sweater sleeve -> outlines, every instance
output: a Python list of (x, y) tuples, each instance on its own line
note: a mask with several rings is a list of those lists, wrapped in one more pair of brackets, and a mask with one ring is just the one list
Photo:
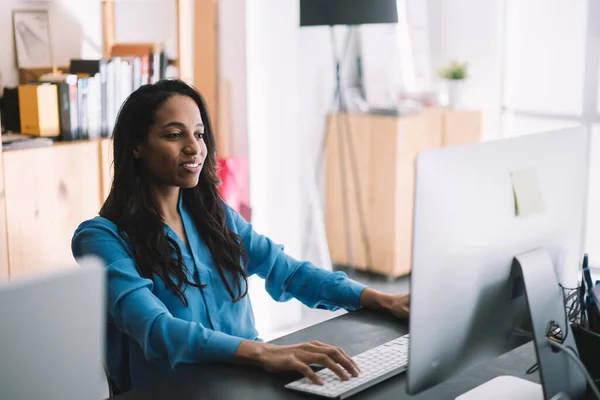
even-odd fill
[(294, 297), (309, 307), (332, 310), (343, 308), (349, 310), (354, 310), (360, 307), (359, 300), (362, 292), (367, 286), (350, 279), (344, 273), (339, 271), (335, 272), (327, 271), (308, 262), (301, 262), (286, 254), (282, 246), (276, 244), (268, 238), (254, 231), (252, 225), (247, 222), (234, 210), (227, 208), (228, 214), (242, 240), (249, 257), (247, 270), (249, 275), (258, 275), (265, 280), (265, 287), (267, 291), (274, 300), (282, 302)]
[(89, 255), (99, 257), (107, 267), (107, 297), (108, 317), (118, 329), (132, 337), (140, 346), (148, 360), (167, 360), (172, 369), (180, 364), (215, 361), (231, 361), (239, 345), (243, 339), (209, 329), (196, 322), (191, 322), (174, 317), (163, 303), (153, 293), (153, 280), (140, 276), (127, 244), (118, 234), (115, 227), (111, 223), (99, 221), (95, 219), (82, 224), (75, 233), (72, 242), (72, 252), (76, 259)]

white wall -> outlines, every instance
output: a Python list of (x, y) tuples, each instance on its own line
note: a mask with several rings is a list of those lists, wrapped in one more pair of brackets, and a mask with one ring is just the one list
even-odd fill
[[(321, 162), (322, 171), (324, 171), (324, 160), (319, 160), (323, 139), (326, 133), (326, 122), (327, 114), (332, 111), (335, 85), (334, 53), (332, 46), (330, 28), (326, 27), (304, 27), (299, 29), (298, 40), (298, 109), (300, 121), (299, 142), (299, 151), (302, 155), (300, 169), (301, 201), (302, 257), (307, 260), (321, 267), (329, 269), (330, 265), (323, 260), (323, 253), (329, 252), (322, 244), (324, 229), (323, 223), (313, 209), (315, 205), (324, 209), (324, 186), (325, 182), (322, 173), (319, 182), (315, 179), (317, 164)], [(341, 57), (342, 48), (346, 40), (347, 29), (340, 27), (335, 27), (335, 35), (337, 55)], [(342, 69), (342, 79), (347, 81), (350, 76), (347, 62)], [(311, 203), (312, 199), (320, 204)], [(350, 59), (350, 53), (346, 59)]]
[(119, 1), (115, 2), (115, 30), (116, 42), (153, 42), (166, 43), (170, 57), (177, 57), (177, 9), (175, 0), (143, 0), (133, 1), (129, 1)]
[(16, 9), (48, 9), (50, 20), (50, 30), (52, 50), (55, 64), (59, 66), (68, 66), (71, 58), (98, 58), (102, 52), (101, 9), (99, 0), (56, 0), (51, 2), (45, 1), (3, 0), (0, 3), (0, 63), (0, 72), (2, 76), (2, 82), (4, 86), (16, 86), (18, 82), (18, 73), (14, 43), (12, 13)]
[[(299, 13), (297, 0), (246, 0), (246, 40), (248, 140), (251, 172), (250, 189), (254, 228), (279, 243), (285, 244), (287, 253), (298, 258), (300, 250), (300, 174), (299, 167), (302, 154), (298, 151), (301, 138), (302, 126), (298, 113), (298, 89), (297, 84), (298, 58), (297, 46)], [(287, 324), (297, 323), (301, 317), (301, 308), (296, 301), (276, 304), (269, 299), (263, 289), (263, 282), (254, 280), (250, 289), (256, 314), (257, 326), (260, 331), (277, 329)]]
[[(102, 56), (102, 25), (100, 0), (58, 0), (48, 1), (0, 0), (0, 72), (4, 86), (14, 86), (18, 84), (18, 74), (14, 44), (12, 17), (13, 10), (32, 9), (44, 9), (49, 11), (51, 42), (55, 64), (59, 66), (68, 66), (71, 58), (98, 58)], [(118, 1), (115, 5), (116, 40), (121, 42), (142, 41), (150, 41), (169, 42), (171, 54), (177, 57), (177, 45), (176, 5), (175, 0)]]
[[(249, 194), (250, 190), (249, 186), (248, 149), (247, 90), (246, 67), (246, 2), (238, 0), (220, 0), (218, 13), (219, 39), (218, 45), (219, 63), (218, 76), (220, 87), (220, 110), (227, 120), (229, 128), (231, 156), (238, 158), (243, 166), (242, 175), (239, 181), (241, 196), (241, 201), (247, 204), (250, 202)], [(223, 92), (229, 90), (228, 94)]]

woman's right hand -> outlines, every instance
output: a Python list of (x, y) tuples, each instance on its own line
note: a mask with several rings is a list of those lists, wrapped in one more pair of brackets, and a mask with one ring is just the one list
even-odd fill
[(245, 340), (240, 345), (236, 354), (236, 359), (240, 361), (249, 361), (257, 364), (267, 371), (274, 372), (295, 371), (299, 372), (316, 384), (323, 385), (322, 381), (308, 364), (318, 364), (330, 369), (343, 380), (349, 379), (348, 373), (355, 377), (360, 373), (359, 368), (349, 355), (342, 349), (316, 341), (301, 344), (282, 346)]

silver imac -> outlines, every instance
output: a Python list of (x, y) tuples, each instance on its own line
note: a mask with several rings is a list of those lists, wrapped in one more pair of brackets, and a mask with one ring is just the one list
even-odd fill
[(99, 399), (108, 397), (109, 393), (103, 367), (105, 324), (105, 268), (98, 259), (87, 258), (79, 261), (82, 266), (34, 278), (29, 278), (0, 286), (0, 399)]
[[(417, 160), (411, 284), (410, 342), (407, 393), (415, 394), (436, 385), (462, 371), (490, 360), (520, 345), (513, 328), (530, 327), (534, 336), (544, 396), (549, 399), (556, 393), (567, 392), (575, 395), (585, 389), (585, 380), (573, 362), (564, 354), (552, 352), (545, 338), (549, 321), (557, 320), (564, 332), (568, 332), (560, 283), (571, 288), (576, 284), (583, 256), (582, 249), (587, 192), (589, 134), (584, 127), (566, 129), (499, 140), (451, 147), (422, 153)], [(575, 347), (572, 333), (567, 342)]]

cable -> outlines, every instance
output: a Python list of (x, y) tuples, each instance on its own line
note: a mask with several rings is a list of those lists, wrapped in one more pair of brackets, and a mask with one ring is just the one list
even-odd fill
[[(585, 314), (581, 305), (580, 293), (581, 287), (573, 288), (568, 288), (559, 283), (559, 285), (563, 291), (563, 297), (566, 307), (569, 302), (571, 303), (567, 315), (570, 321), (579, 319), (581, 322), (585, 322)], [(572, 291), (565, 299), (565, 291)], [(577, 298), (576, 301), (572, 301), (574, 297)]]
[[(564, 326), (565, 334), (564, 339), (563, 337), (562, 342), (563, 344), (566, 340), (568, 336), (569, 330), (569, 324), (568, 315), (565, 308), (565, 322)], [(561, 290), (563, 301), (563, 307), (565, 307), (566, 303), (565, 288), (559, 283), (560, 288), (561, 286)]]
[(539, 366), (538, 363), (536, 363), (530, 367), (526, 372), (527, 375), (530, 375), (538, 371), (539, 370)]
[(596, 398), (600, 400), (600, 392), (597, 387), (593, 379), (582, 362), (571, 347), (565, 346), (552, 340), (547, 337), (547, 342), (551, 347), (553, 346), (559, 349), (569, 356), (575, 363), (580, 369), (584, 375), (588, 383)]
[[(568, 336), (569, 330), (569, 312), (568, 314), (565, 308), (565, 321), (564, 328), (560, 327), (559, 324), (555, 323), (564, 333), (564, 337), (560, 339), (561, 343), (565, 342)], [(537, 371), (540, 368), (537, 362), (531, 366), (526, 372), (527, 376)], [(563, 305), (567, 306), (566, 305), (567, 301), (567, 297), (565, 295), (565, 290), (573, 290), (571, 289), (566, 289), (559, 283), (560, 288), (561, 286), (561, 291), (563, 299)], [(546, 336), (550, 335), (551, 331), (552, 323), (546, 332)], [(554, 340), (552, 343), (556, 343)], [(570, 294), (569, 298), (572, 296)], [(599, 399), (600, 400), (600, 396)]]

